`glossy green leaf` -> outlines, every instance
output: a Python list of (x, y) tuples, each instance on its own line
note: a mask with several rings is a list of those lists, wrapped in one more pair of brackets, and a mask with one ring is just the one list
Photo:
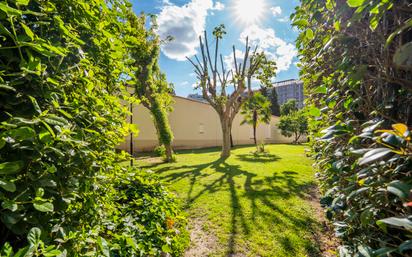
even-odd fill
[(0, 187), (7, 191), (11, 192), (15, 192), (16, 190), (16, 186), (13, 182), (5, 180), (0, 178)]
[(348, 6), (353, 7), (358, 7), (363, 5), (366, 1), (367, 0), (347, 0), (347, 2)]
[(42, 212), (53, 212), (54, 208), (53, 204), (50, 202), (35, 201), (33, 204), (34, 208), (39, 211)]
[(14, 201), (10, 200), (4, 200), (1, 204), (1, 206), (2, 208), (12, 210), (10, 211), (15, 212), (18, 208), (17, 204)]
[(308, 21), (306, 20), (300, 19), (302, 20), (297, 20), (293, 22), (293, 25), (296, 26), (301, 27), (299, 28), (305, 27), (309, 25)]
[(23, 23), (21, 23), (21, 25), (23, 28), (27, 36), (29, 36), (31, 40), (34, 40), (34, 34), (32, 30), (26, 25)]
[(321, 111), (319, 109), (315, 107), (311, 107), (309, 110), (309, 114), (314, 117), (319, 117), (321, 115)]
[(20, 141), (32, 139), (36, 137), (36, 132), (30, 127), (24, 126), (14, 129), (10, 130), (7, 132), (8, 136), (9, 136), (16, 140)]
[(383, 247), (385, 248), (381, 248), (373, 252), (373, 256), (380, 257), (386, 257), (391, 253), (396, 251), (396, 248), (395, 248)]
[(387, 148), (376, 148), (364, 154), (364, 156), (358, 160), (358, 164), (361, 165), (369, 164), (369, 163), (377, 161), (392, 153), (392, 150)]
[(45, 130), (43, 130), (43, 131), (39, 133), (39, 137), (40, 141), (47, 144), (48, 143), (52, 142), (53, 138), (49, 131)]
[(310, 40), (312, 40), (314, 37), (314, 33), (312, 29), (307, 29), (306, 31), (306, 35), (305, 33), (307, 39)]
[(400, 198), (402, 199), (406, 199), (410, 196), (412, 188), (412, 185), (410, 184), (405, 183), (398, 180), (390, 182), (387, 187), (388, 192), (389, 192), (396, 195)]
[(412, 250), (412, 240), (406, 240), (408, 241), (404, 241), (400, 246), (399, 244), (399, 252), (402, 253), (403, 253), (408, 250)]
[(373, 255), (372, 249), (368, 246), (364, 245), (362, 245), (358, 247), (359, 252), (361, 253), (363, 257), (372, 257)]
[(320, 86), (315, 89), (314, 93), (326, 94), (327, 93), (327, 89), (326, 86)]
[(27, 6), (31, 0), (16, 0), (16, 4), (22, 6)]
[(409, 219), (405, 217), (399, 218), (395, 217), (391, 217), (391, 218), (382, 219), (378, 221), (377, 220), (377, 225), (383, 229), (386, 230), (386, 226), (388, 225), (394, 227), (409, 230), (407, 231), (412, 231), (412, 221)]
[(31, 246), (33, 246), (37, 245), (40, 241), (41, 234), (41, 230), (39, 229), (40, 228), (35, 227), (31, 228), (27, 236), (27, 239)]
[(24, 165), (24, 162), (22, 161), (16, 161), (12, 162), (8, 162), (0, 163), (0, 174), (5, 175), (11, 174), (15, 174), (19, 172), (23, 169)]
[(39, 115), (40, 113), (41, 115), (42, 111), (37, 101), (34, 97), (30, 96), (29, 97), (32, 103), (34, 108)]
[(44, 256), (45, 257), (52, 257), (61, 255), (63, 253), (59, 250), (54, 248), (56, 247), (53, 246), (49, 246), (49, 247), (42, 251), (42, 253)]
[(4, 2), (0, 3), (0, 10), (7, 14), (8, 15), (12, 15), (19, 16), (23, 13), (20, 10), (13, 8), (9, 6)]
[(4, 256), (5, 257), (13, 257), (13, 250), (11, 246), (7, 241), (1, 248), (0, 250), (0, 254), (3, 254)]
[(162, 251), (166, 253), (170, 253), (171, 251), (170, 246), (168, 244), (164, 244), (162, 247)]

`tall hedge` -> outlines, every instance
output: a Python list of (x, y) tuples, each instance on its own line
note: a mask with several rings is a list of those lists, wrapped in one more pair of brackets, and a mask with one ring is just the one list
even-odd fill
[(412, 6), (409, 0), (302, 0), (301, 5), (292, 16), (294, 24), (301, 32), (296, 43), (301, 57), (301, 77), (304, 83), (312, 118), (310, 122), (312, 147), (323, 195), (322, 202), (328, 216), (334, 224), (337, 236), (341, 239), (340, 256), (412, 256), (412, 148), (411, 141), (412, 107)]
[(0, 256), (13, 256), (11, 248), (22, 248), (15, 256), (57, 256), (61, 254), (71, 256), (115, 256), (158, 255), (165, 252), (175, 255), (182, 251), (185, 244), (184, 221), (173, 198), (153, 176), (137, 170), (126, 169), (118, 163), (127, 156), (115, 152), (115, 148), (125, 136), (129, 129), (126, 120), (127, 109), (120, 102), (121, 95), (128, 95), (124, 87), (127, 78), (134, 72), (128, 61), (130, 47), (136, 42), (136, 38), (129, 34), (130, 24), (126, 18), (132, 8), (128, 1), (118, 0), (62, 0), (54, 1), (32, 0), (9, 0), (0, 2), (0, 221)]

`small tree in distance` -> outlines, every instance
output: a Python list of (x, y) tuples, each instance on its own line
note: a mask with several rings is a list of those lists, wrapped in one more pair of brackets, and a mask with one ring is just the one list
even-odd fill
[[(266, 73), (269, 69), (268, 66), (273, 66), (273, 62), (265, 62), (264, 53), (257, 53), (257, 46), (252, 53), (247, 37), (245, 51), (242, 62), (238, 62), (234, 45), (233, 48), (233, 55), (234, 67), (228, 70), (224, 63), (223, 57), (219, 52), (219, 43), (221, 38), (226, 34), (224, 25), (220, 25), (214, 29), (213, 34), (216, 43), (212, 59), (206, 32), (204, 32), (204, 37), (199, 36), (201, 55), (200, 60), (197, 55), (194, 60), (187, 58), (195, 68), (195, 72), (200, 82), (199, 86), (202, 92), (203, 98), (215, 109), (219, 116), (221, 124), (223, 137), (221, 157), (226, 158), (230, 156), (231, 146), (230, 136), (233, 120), (243, 104), (252, 94), (252, 78), (256, 77), (260, 75), (262, 79), (266, 77)], [(262, 72), (258, 73), (259, 69)], [(229, 88), (230, 85), (234, 86)]]
[(296, 99), (290, 99), (280, 107), (280, 112), (281, 116), (289, 115), (290, 114), (298, 111), (297, 103)]
[(308, 126), (308, 122), (306, 114), (303, 109), (289, 113), (288, 115), (282, 115), (279, 122), (278, 127), (281, 131), (282, 136), (290, 137), (294, 136), (294, 140), (293, 143), (298, 143), (298, 142), (302, 135), (306, 134)]
[(271, 114), (270, 103), (264, 95), (259, 92), (253, 94), (245, 103), (242, 108), (241, 114), (244, 114), (244, 119), (241, 123), (241, 125), (246, 124), (252, 125), (253, 130), (253, 134), (254, 144), (257, 146), (256, 128), (259, 123), (263, 123), (268, 124), (271, 118)]

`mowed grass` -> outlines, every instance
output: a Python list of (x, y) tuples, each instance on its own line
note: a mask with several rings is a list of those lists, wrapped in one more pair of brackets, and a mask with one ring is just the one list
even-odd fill
[(265, 148), (270, 152), (265, 156), (256, 157), (252, 154), (254, 147), (238, 147), (233, 150), (231, 157), (224, 161), (219, 159), (220, 152), (219, 148), (198, 150), (182, 151), (178, 152), (176, 163), (164, 164), (145, 162), (143, 159), (137, 162), (143, 167), (155, 171), (168, 186), (182, 201), (186, 209), (190, 222), (200, 224), (202, 233), (200, 240), (208, 241), (208, 237), (213, 237), (212, 247), (208, 242), (208, 256), (320, 256), (316, 240), (320, 227), (315, 209), (308, 198), (310, 193), (314, 191), (316, 187), (311, 162), (305, 155), (304, 146), (290, 145), (269, 145)]

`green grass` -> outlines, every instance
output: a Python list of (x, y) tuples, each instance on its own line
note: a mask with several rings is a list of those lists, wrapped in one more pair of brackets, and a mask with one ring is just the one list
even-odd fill
[(216, 239), (215, 246), (209, 256), (320, 256), (313, 236), (319, 232), (320, 225), (316, 217), (316, 212), (308, 199), (308, 193), (313, 192), (315, 187), (314, 173), (311, 167), (311, 161), (304, 155), (304, 146), (290, 145), (269, 145), (265, 147), (270, 153), (266, 156), (256, 157), (250, 152), (255, 151), (255, 147), (239, 147), (234, 149), (230, 158), (225, 161), (219, 159), (219, 149), (210, 149), (183, 151), (178, 152), (176, 163), (164, 164), (145, 163), (143, 159), (139, 162), (142, 167), (149, 168), (158, 173), (161, 178), (168, 183), (169, 188), (177, 194), (184, 204), (189, 217), (192, 221), (201, 220), (205, 235), (213, 235)]

